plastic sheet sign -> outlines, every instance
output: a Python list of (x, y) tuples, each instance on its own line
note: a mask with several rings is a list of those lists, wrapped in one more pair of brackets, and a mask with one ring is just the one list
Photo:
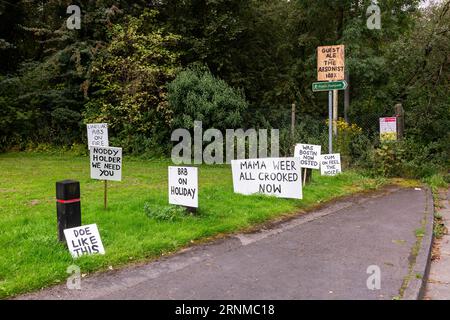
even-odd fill
[(195, 208), (198, 208), (198, 169), (195, 167), (179, 167), (174, 166), (168, 167), (169, 183), (169, 203), (171, 204), (178, 205)]
[(300, 166), (303, 168), (316, 169), (320, 169), (320, 165), (321, 147), (320, 145), (298, 144), (295, 146), (294, 157), (300, 158)]
[(87, 126), (88, 146), (108, 147), (109, 145), (108, 134), (108, 125), (105, 123), (101, 123), (99, 124), (87, 124)]
[(258, 193), (284, 198), (302, 199), (302, 186), (300, 158), (267, 158), (263, 159), (231, 160), (234, 192), (246, 195)]
[(383, 117), (385, 118), (380, 118), (380, 140), (383, 141), (393, 141), (397, 140), (397, 118), (395, 117)]
[(320, 163), (321, 167), (321, 175), (332, 176), (336, 175), (342, 172), (341, 169), (341, 158), (339, 153), (335, 153), (337, 154), (325, 154), (321, 155), (321, 159)]
[(72, 257), (76, 258), (83, 255), (101, 254), (105, 254), (105, 252), (100, 236), (98, 229), (96, 224), (87, 225), (68, 229), (64, 229), (64, 233), (68, 247)]
[(104, 180), (121, 181), (122, 171), (122, 148), (110, 147), (90, 147), (91, 176), (92, 179)]
[(336, 45), (334, 46), (322, 46), (317, 48), (317, 61), (318, 81), (336, 81), (345, 79), (345, 45)]

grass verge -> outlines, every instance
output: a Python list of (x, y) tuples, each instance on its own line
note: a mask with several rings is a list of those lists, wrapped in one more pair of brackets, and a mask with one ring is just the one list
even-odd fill
[[(125, 157), (123, 171), (123, 182), (109, 182), (109, 209), (103, 209), (103, 182), (90, 179), (88, 157), (68, 154), (9, 153), (0, 155), (0, 168), (2, 173), (0, 177), (0, 299), (63, 282), (68, 276), (66, 269), (73, 264), (79, 266), (83, 274), (142, 261), (175, 251), (195, 241), (248, 228), (271, 219), (309, 209), (332, 199), (360, 191), (376, 189), (389, 181), (384, 179), (371, 179), (350, 171), (336, 177), (322, 177), (315, 173), (312, 183), (305, 187), (303, 200), (280, 199), (258, 195), (246, 196), (233, 193), (231, 170), (229, 166), (201, 166), (199, 172), (199, 210), (196, 216), (178, 216), (174, 219), (157, 219), (144, 208), (146, 204), (155, 207), (167, 207), (167, 168), (169, 161), (147, 161)], [(64, 244), (58, 243), (56, 234), (55, 181), (73, 178), (81, 183), (82, 224), (97, 223), (106, 251), (106, 255), (86, 256), (73, 261)]]

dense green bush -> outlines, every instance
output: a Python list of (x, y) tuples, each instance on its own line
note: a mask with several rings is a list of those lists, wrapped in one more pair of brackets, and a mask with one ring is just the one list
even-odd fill
[(173, 112), (173, 119), (171, 125), (173, 129), (180, 128), (193, 129), (195, 120), (203, 122), (203, 128), (215, 128), (220, 130), (224, 130), (228, 128), (239, 128), (244, 127), (242, 119), (243, 115), (247, 108), (247, 103), (242, 92), (229, 86), (226, 82), (212, 75), (210, 71), (204, 68), (194, 67), (185, 70), (179, 73), (174, 81), (169, 84), (168, 89), (168, 100)]
[(396, 176), (400, 177), (419, 178), (425, 178), (446, 170), (445, 164), (441, 161), (439, 156), (435, 152), (435, 144), (425, 145), (410, 138), (398, 141), (384, 142), (377, 148), (374, 148), (371, 155), (371, 160), (366, 164), (366, 168), (372, 169), (376, 173), (383, 176), (392, 177)]
[(139, 17), (127, 16), (124, 23), (113, 25), (109, 33), (109, 44), (98, 53), (92, 65), (92, 80), (89, 99), (84, 113), (85, 123), (98, 122), (108, 122), (110, 134), (113, 138), (112, 143), (123, 147), (125, 152), (139, 154), (147, 153), (151, 155), (167, 151), (163, 148), (168, 145), (170, 138), (169, 126), (172, 118), (172, 112), (168, 106), (166, 84), (174, 78), (179, 67), (178, 56), (174, 49), (179, 37), (166, 31), (155, 23), (156, 11), (146, 10)]

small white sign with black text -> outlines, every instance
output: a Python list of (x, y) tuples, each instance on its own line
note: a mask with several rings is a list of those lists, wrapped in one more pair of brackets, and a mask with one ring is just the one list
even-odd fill
[(172, 166), (168, 167), (169, 183), (169, 203), (171, 204), (178, 205), (195, 208), (198, 208), (198, 169), (195, 167), (183, 167)]
[(72, 257), (76, 258), (83, 255), (101, 254), (105, 254), (105, 252), (98, 229), (96, 224), (87, 225), (68, 229), (64, 229), (64, 233), (68, 247)]
[(321, 175), (329, 176), (333, 176), (338, 174), (341, 173), (341, 160), (340, 153), (335, 153), (337, 154), (325, 154), (321, 155), (321, 159), (320, 163), (321, 167)]
[(110, 147), (90, 147), (91, 179), (104, 180), (121, 181), (122, 171), (122, 148)]
[(300, 166), (303, 168), (316, 169), (320, 169), (321, 145), (300, 144), (295, 145), (294, 157), (300, 158)]
[(88, 147), (94, 146), (101, 147), (108, 147), (109, 145), (108, 134), (108, 125), (105, 123), (101, 123), (97, 124), (87, 124)]

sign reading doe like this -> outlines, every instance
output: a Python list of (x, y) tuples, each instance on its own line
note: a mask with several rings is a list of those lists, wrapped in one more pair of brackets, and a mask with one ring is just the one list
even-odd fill
[(336, 81), (345, 79), (345, 49), (344, 45), (336, 45), (334, 46), (322, 46), (317, 48), (317, 61), (318, 81)]

